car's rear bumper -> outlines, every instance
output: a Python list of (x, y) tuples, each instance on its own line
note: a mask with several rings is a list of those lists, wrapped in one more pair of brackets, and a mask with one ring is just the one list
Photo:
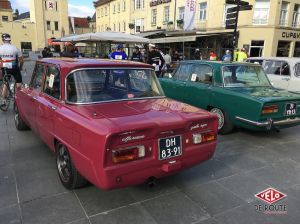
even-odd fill
[(255, 121), (250, 120), (236, 116), (236, 119), (241, 122), (245, 123), (252, 126), (265, 128), (268, 130), (272, 129), (273, 128), (279, 128), (281, 127), (295, 125), (300, 124), (300, 117), (290, 118), (275, 121), (271, 119), (267, 119), (269, 120), (263, 122)]
[(173, 174), (193, 166), (210, 159), (213, 155), (215, 151), (216, 145), (216, 140), (215, 142), (207, 143), (197, 148), (197, 149), (185, 152), (183, 155), (166, 160), (158, 160), (155, 158), (151, 158), (141, 161), (135, 161), (122, 164), (122, 166), (111, 167), (105, 168), (103, 173), (100, 174), (99, 178), (100, 182), (96, 185), (101, 188), (106, 190), (111, 189), (132, 186), (144, 183), (149, 179), (156, 178), (161, 178), (165, 176)]

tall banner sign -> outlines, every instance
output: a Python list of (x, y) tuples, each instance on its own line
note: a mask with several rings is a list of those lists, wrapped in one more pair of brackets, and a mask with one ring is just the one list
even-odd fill
[(75, 18), (74, 17), (70, 17), (71, 24), (74, 35), (75, 33)]
[(194, 29), (194, 22), (196, 10), (196, 0), (186, 0), (185, 10), (184, 15), (184, 30), (190, 30)]

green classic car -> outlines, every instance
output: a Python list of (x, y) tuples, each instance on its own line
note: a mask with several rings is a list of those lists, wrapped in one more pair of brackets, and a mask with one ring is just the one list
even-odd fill
[(219, 133), (224, 134), (230, 133), (235, 126), (256, 130), (266, 130), (286, 128), (300, 124), (300, 94), (297, 94), (274, 88), (270, 83), (266, 75), (260, 65), (247, 63), (230, 63), (207, 61), (182, 61), (174, 72), (170, 78), (161, 78), (160, 81), (166, 96), (198, 107), (206, 109), (218, 115), (219, 121)]

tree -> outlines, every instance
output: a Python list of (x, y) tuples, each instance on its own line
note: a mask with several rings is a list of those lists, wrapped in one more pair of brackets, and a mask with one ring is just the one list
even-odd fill
[(87, 16), (87, 20), (90, 24), (91, 18), (90, 16)]
[(14, 10), (16, 11), (12, 14), (16, 17), (20, 16), (19, 15), (19, 10), (17, 9)]

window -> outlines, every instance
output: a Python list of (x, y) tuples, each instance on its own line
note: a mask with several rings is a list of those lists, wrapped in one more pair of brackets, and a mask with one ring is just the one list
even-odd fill
[(287, 62), (283, 61), (271, 60), (266, 60), (263, 64), (263, 68), (266, 74), (279, 75), (285, 76), (289, 76), (290, 74), (290, 68)]
[(178, 12), (179, 11), (178, 15), (178, 19), (180, 20), (184, 20), (184, 15), (185, 7), (179, 7), (178, 10), (179, 8)]
[(100, 17), (103, 17), (103, 8), (101, 8), (100, 11)]
[(236, 5), (228, 4), (226, 4), (224, 8), (224, 13), (223, 22), (223, 26), (227, 25), (226, 24), (227, 12), (227, 10), (231, 8), (236, 7)]
[(123, 11), (126, 11), (126, 2), (127, 1), (123, 0)]
[(59, 22), (55, 21), (55, 31), (58, 31), (59, 29), (58, 23)]
[(151, 15), (152, 13), (151, 20), (152, 25), (156, 25), (157, 19), (157, 9), (152, 9)]
[(165, 6), (164, 9), (164, 22), (168, 22), (169, 21), (169, 17), (170, 7), (169, 6)]
[(276, 56), (279, 57), (289, 57), (290, 48), (291, 46), (291, 42), (289, 41), (278, 41), (277, 53)]
[(251, 40), (250, 52), (250, 56), (253, 57), (261, 57), (263, 54), (264, 44), (264, 40), (253, 40), (252, 42)]
[(205, 21), (206, 19), (207, 2), (203, 2), (199, 4), (199, 18), (201, 21)]
[(293, 16), (292, 27), (295, 28), (300, 28), (300, 4), (295, 4)]
[(295, 44), (294, 57), (300, 57), (300, 42), (296, 42)]
[(45, 83), (43, 92), (48, 95), (56, 99), (60, 99), (60, 74), (58, 69), (54, 66), (48, 66), (46, 69)]
[(135, 20), (135, 32), (140, 32), (144, 31), (144, 19), (139, 19)]
[(113, 13), (115, 13), (116, 9), (115, 3), (113, 6)]
[(107, 7), (105, 7), (105, 16), (107, 16)]
[(145, 1), (143, 0), (134, 0), (134, 5), (135, 9), (140, 9), (144, 8), (144, 5)]
[(212, 82), (212, 77), (213, 71), (211, 67), (207, 65), (193, 65), (192, 68), (191, 75), (192, 73), (190, 80), (193, 82), (197, 82), (205, 84), (211, 84)]
[(123, 21), (123, 31), (126, 32), (126, 23), (127, 22)]
[(50, 21), (46, 21), (47, 30), (51, 30), (51, 25)]
[(118, 26), (118, 30), (120, 33), (121, 29), (121, 26), (119, 21)]
[(173, 77), (174, 79), (178, 80), (187, 81), (189, 78), (190, 71), (191, 67), (191, 65), (187, 64), (183, 64), (185, 65), (181, 65), (176, 71)]
[(116, 31), (116, 24), (114, 22), (113, 27), (113, 31)]
[(263, 24), (268, 24), (269, 11), (270, 5), (270, 1), (268, 0), (256, 0), (255, 4), (254, 5), (253, 23), (254, 24), (258, 25), (260, 24), (265, 25)]
[(298, 77), (300, 76), (300, 63), (299, 63), (295, 65), (295, 76)]
[(35, 68), (34, 75), (33, 73), (33, 78), (31, 82), (30, 87), (35, 88), (33, 89), (41, 90), (43, 74), (44, 69), (44, 65), (42, 64), (37, 64)]
[(24, 51), (24, 50), (27, 51), (32, 51), (32, 43), (30, 42), (21, 42), (21, 50)]
[(2, 16), (2, 22), (8, 22), (8, 16)]
[(279, 24), (281, 26), (287, 26), (288, 22), (288, 10), (289, 4), (288, 2), (284, 2), (283, 0), (281, 7), (280, 19)]
[(118, 2), (118, 14), (120, 11), (120, 2)]

